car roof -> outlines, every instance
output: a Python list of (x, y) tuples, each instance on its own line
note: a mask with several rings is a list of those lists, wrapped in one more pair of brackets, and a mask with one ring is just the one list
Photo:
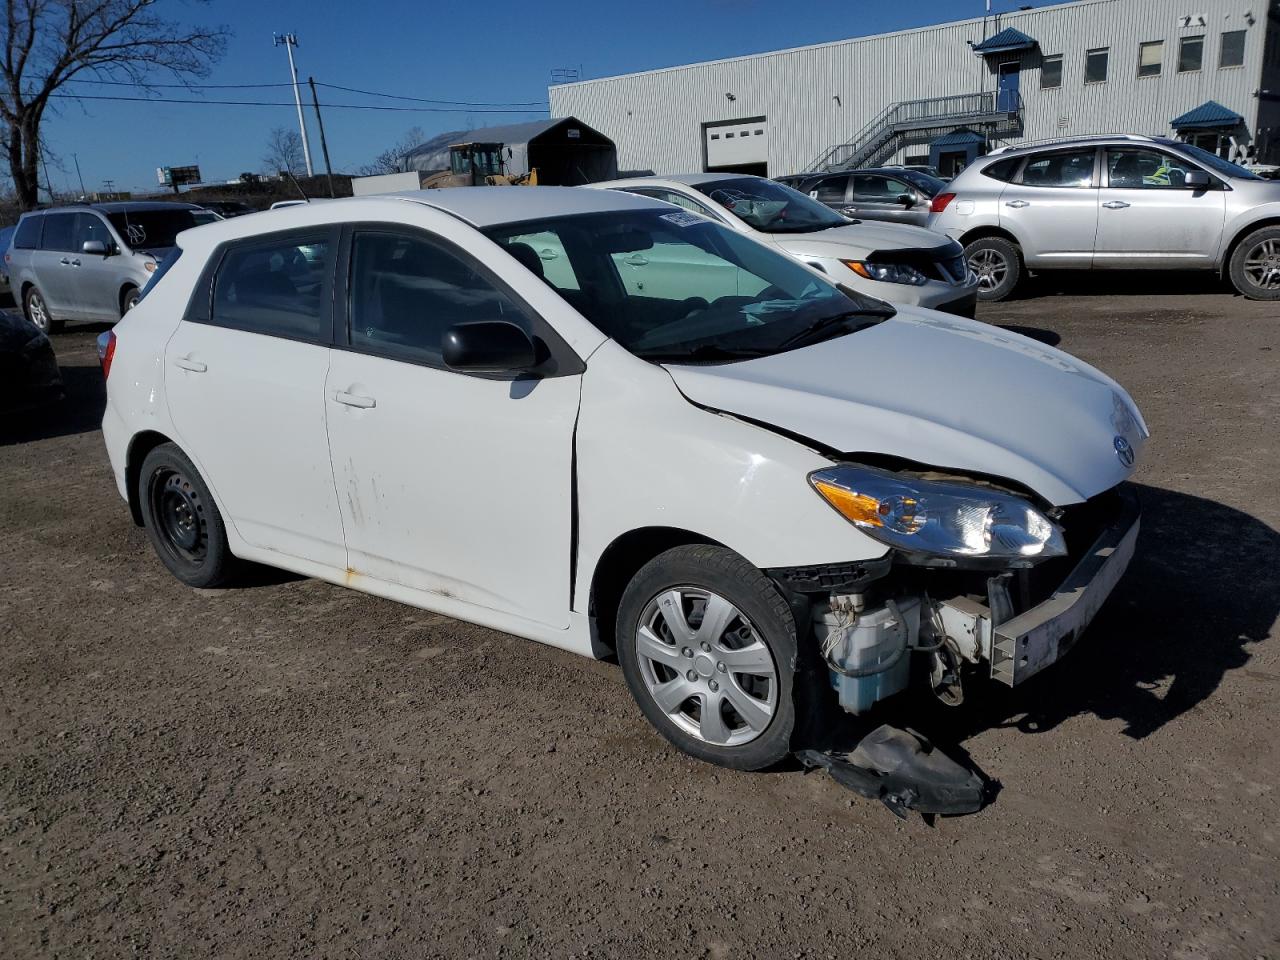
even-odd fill
[(619, 187), (652, 185), (662, 182), (673, 183), (688, 186), (695, 186), (706, 183), (737, 179), (746, 180), (765, 180), (770, 179), (748, 174), (726, 173), (688, 173), (686, 174), (667, 174), (614, 180), (589, 185), (593, 187), (615, 188)]
[(316, 224), (317, 210), (324, 210), (324, 223), (376, 220), (389, 204), (416, 203), (445, 212), (477, 228), (517, 223), (553, 217), (656, 208), (669, 211), (669, 205), (657, 200), (620, 192), (567, 187), (486, 186), (428, 189), (324, 200), (322, 204), (302, 204), (254, 213), (203, 225), (179, 235), (180, 245), (186, 246), (185, 237), (192, 233), (213, 243), (250, 237), (274, 230)]
[(978, 159), (985, 159), (989, 157), (1000, 157), (1023, 156), (1029, 153), (1039, 152), (1079, 146), (1101, 145), (1117, 143), (1152, 143), (1164, 146), (1183, 146), (1184, 144), (1167, 137), (1126, 134), (1101, 134), (1097, 135), (1047, 139), (1024, 144), (1010, 145), (996, 148)]
[(61, 205), (33, 211), (23, 215), (71, 212), (90, 210), (108, 214), (118, 212), (128, 213), (155, 210), (168, 210), (177, 209), (192, 210), (201, 209), (200, 205), (178, 201), (112, 201), (100, 203), (82, 203)]

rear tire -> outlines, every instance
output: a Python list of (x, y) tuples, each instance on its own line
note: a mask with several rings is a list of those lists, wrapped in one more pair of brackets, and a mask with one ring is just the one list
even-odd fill
[(159, 558), (175, 577), (189, 586), (204, 588), (221, 586), (228, 580), (236, 562), (230, 551), (222, 518), (207, 486), (190, 460), (176, 444), (166, 443), (151, 450), (144, 459), (138, 478), (138, 497), (146, 531)]
[(705, 761), (738, 770), (758, 770), (773, 766), (790, 755), (797, 716), (794, 665), (797, 658), (796, 624), (790, 608), (772, 582), (742, 557), (720, 546), (688, 545), (670, 549), (645, 565), (626, 588), (617, 615), (616, 649), (630, 692), (646, 717), (668, 741), (686, 753)]
[(1280, 226), (1270, 226), (1255, 231), (1244, 238), (1236, 247), (1229, 265), (1230, 278), (1236, 290), (1248, 299), (1268, 301), (1280, 300)]
[(1023, 275), (1022, 255), (1016, 245), (1000, 237), (983, 237), (968, 244), (964, 252), (966, 260), (979, 279), (978, 300), (990, 302), (1004, 300), (1013, 294)]
[(23, 303), (25, 316), (42, 332), (47, 335), (61, 330), (63, 326), (63, 321), (53, 319), (49, 312), (47, 304), (39, 290), (34, 285), (27, 290)]

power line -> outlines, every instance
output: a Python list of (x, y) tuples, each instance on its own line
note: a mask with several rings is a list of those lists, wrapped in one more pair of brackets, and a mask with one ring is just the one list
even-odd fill
[(370, 96), (424, 103), (469, 106), (546, 106), (546, 101), (536, 101), (514, 102), (510, 101), (492, 102), (482, 102), (460, 101), (430, 99), (370, 91), (317, 81), (316, 85), (330, 89)]
[[(112, 96), (68, 93), (64, 94), (51, 94), (50, 98), (123, 102), (143, 102), (153, 104), (188, 104), (283, 107), (294, 107), (292, 102), (277, 102), (222, 100), (188, 98)], [(454, 113), (506, 114), (543, 112), (549, 108), (545, 102), (533, 109), (474, 109), (470, 107), (408, 107), (367, 104), (326, 104), (320, 104), (327, 109), (345, 109), (402, 112)]]
[[(346, 92), (377, 97), (429, 104), (484, 107), (527, 106), (545, 106), (545, 101), (460, 101), (423, 98), (365, 90), (317, 81), (316, 86)], [(222, 89), (261, 89), (291, 87), (290, 83), (207, 84), (201, 83), (135, 83), (131, 81), (120, 81), (93, 79), (75, 79), (66, 82), (71, 83), (163, 89), (209, 90)]]

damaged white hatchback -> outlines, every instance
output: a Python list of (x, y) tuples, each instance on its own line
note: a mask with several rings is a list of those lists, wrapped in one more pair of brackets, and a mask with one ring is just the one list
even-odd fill
[[(99, 341), (109, 397), (102, 427), (119, 490), (166, 566), (183, 582), (200, 588), (232, 583), (237, 560), (270, 564), (596, 657), (616, 654), (638, 706), (663, 736), (692, 755), (734, 768), (761, 769), (788, 755), (811, 707), (828, 699), (857, 714), (919, 682), (951, 700), (971, 677), (1014, 685), (1060, 658), (1093, 617), (1130, 560), (1139, 521), (1124, 486), (1149, 432), (1128, 394), (1107, 376), (1058, 350), (982, 323), (868, 299), (747, 236), (653, 200), (607, 190), (488, 188), (429, 191), (310, 204), (211, 224), (183, 234), (135, 309)], [(642, 285), (629, 281), (628, 266), (660, 249), (667, 271)]]

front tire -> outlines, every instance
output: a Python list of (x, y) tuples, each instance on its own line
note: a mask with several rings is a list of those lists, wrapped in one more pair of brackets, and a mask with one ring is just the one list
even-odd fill
[(32, 286), (28, 289), (24, 298), (24, 310), (27, 317), (41, 332), (47, 335), (58, 331), (63, 327), (63, 321), (53, 319), (43, 296), (36, 287)]
[(793, 667), (798, 647), (793, 613), (772, 582), (738, 554), (712, 545), (689, 545), (670, 549), (645, 565), (626, 588), (618, 611), (616, 649), (630, 692), (649, 721), (674, 746), (704, 761), (739, 770), (758, 770), (775, 765), (789, 756), (796, 717)]
[(137, 305), (141, 295), (138, 287), (128, 286), (123, 291), (121, 295), (120, 312), (121, 318)]
[(1003, 300), (1011, 296), (1021, 280), (1023, 268), (1020, 250), (1016, 245), (1000, 237), (984, 237), (967, 244), (964, 254), (970, 268), (977, 276), (979, 281), (978, 300), (991, 302)]
[(1248, 299), (1269, 301), (1280, 300), (1280, 226), (1271, 226), (1257, 230), (1245, 237), (1237, 246), (1232, 256), (1229, 267), (1230, 278), (1237, 291)]
[(165, 443), (149, 452), (143, 462), (138, 479), (138, 496), (148, 537), (162, 562), (177, 579), (190, 586), (204, 588), (221, 586), (228, 580), (235, 563), (229, 547), (222, 518), (207, 486), (191, 461), (175, 444)]

